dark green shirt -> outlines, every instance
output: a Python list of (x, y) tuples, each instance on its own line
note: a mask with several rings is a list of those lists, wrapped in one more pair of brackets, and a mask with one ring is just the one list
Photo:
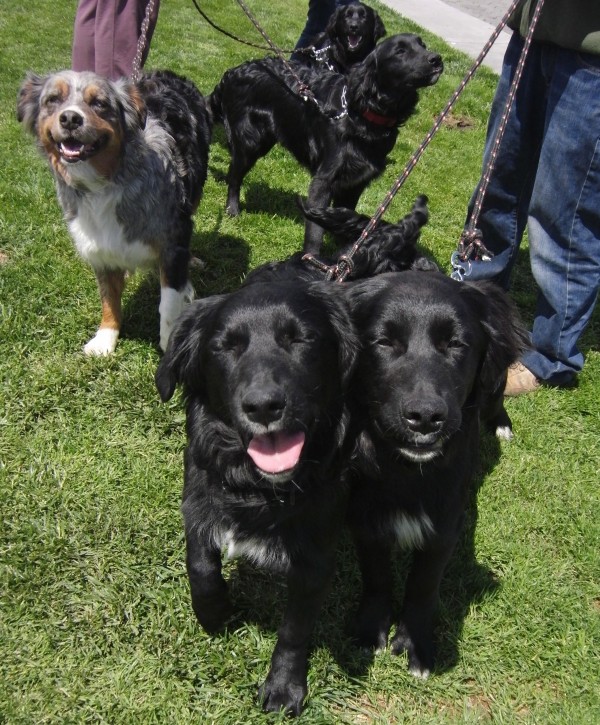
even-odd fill
[[(596, 54), (600, 55), (600, 0), (545, 0), (542, 12), (534, 33), (534, 39), (541, 41), (550, 42), (568, 49)], [(536, 0), (524, 0), (509, 21), (508, 26), (519, 31), (524, 38), (535, 7)]]

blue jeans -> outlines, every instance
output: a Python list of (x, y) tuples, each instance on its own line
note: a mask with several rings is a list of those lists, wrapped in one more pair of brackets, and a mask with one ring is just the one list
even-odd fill
[(309, 0), (309, 4), (306, 24), (296, 45), (296, 48), (300, 48), (307, 47), (312, 39), (318, 34), (324, 31), (331, 16), (337, 7), (352, 4), (359, 0)]
[[(496, 255), (489, 261), (474, 262), (469, 279), (493, 279), (507, 290), (525, 225), (528, 229), (531, 269), (538, 288), (536, 310), (531, 335), (532, 349), (523, 355), (521, 362), (541, 380), (556, 385), (569, 384), (583, 367), (583, 354), (578, 350), (577, 343), (593, 312), (600, 285), (600, 56), (579, 53), (548, 44), (534, 42), (531, 46), (478, 222), (484, 244)], [(523, 43), (522, 38), (515, 32), (508, 46), (491, 113), (483, 162), (485, 167)], [(469, 205), (470, 216), (476, 191)]]

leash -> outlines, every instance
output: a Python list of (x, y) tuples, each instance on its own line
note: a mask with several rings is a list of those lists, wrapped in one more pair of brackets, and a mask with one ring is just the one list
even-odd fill
[(477, 227), (485, 196), (497, 158), (499, 150), (516, 94), (533, 36), (534, 31), (540, 16), (544, 0), (538, 0), (525, 38), (524, 43), (511, 84), (499, 125), (494, 138), (489, 158), (484, 169), (470, 219), (459, 240), (457, 249), (451, 256), (451, 263), (453, 270), (450, 276), (454, 279), (461, 281), (472, 272), (471, 260), (480, 261), (488, 261), (495, 255), (485, 247), (481, 232)]
[(326, 274), (327, 279), (343, 282), (354, 270), (353, 258), (366, 239), (373, 230), (421, 157), (445, 118), (449, 113), (473, 76), (487, 55), (493, 44), (508, 21), (521, 0), (513, 0), (512, 4), (496, 27), (477, 58), (462, 80), (428, 133), (386, 195), (383, 202), (364, 228), (360, 236), (347, 254), (341, 256), (337, 264), (330, 266), (325, 265), (310, 254), (306, 254), (301, 258), (306, 262), (315, 266)]
[(146, 46), (151, 15), (155, 6), (155, 0), (149, 0), (146, 6), (144, 18), (142, 23), (134, 57), (132, 64), (131, 79), (136, 83), (140, 80), (142, 59), (143, 53)]

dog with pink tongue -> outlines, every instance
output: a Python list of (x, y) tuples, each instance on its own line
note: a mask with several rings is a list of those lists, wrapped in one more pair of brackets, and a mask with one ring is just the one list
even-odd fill
[(192, 303), (180, 317), (155, 376), (161, 399), (169, 400), (180, 383), (186, 401), (187, 425), (183, 502), (188, 574), (193, 609), (200, 624), (211, 634), (227, 626), (233, 611), (222, 569), (222, 557), (242, 556), (257, 566), (286, 575), (288, 600), (268, 674), (257, 694), (264, 710), (299, 715), (306, 697), (310, 637), (333, 574), (336, 543), (344, 521), (347, 492), (341, 476), (349, 418), (345, 400), (346, 388), (360, 347), (339, 286), (329, 282), (281, 281), (247, 283), (233, 293), (205, 298)]

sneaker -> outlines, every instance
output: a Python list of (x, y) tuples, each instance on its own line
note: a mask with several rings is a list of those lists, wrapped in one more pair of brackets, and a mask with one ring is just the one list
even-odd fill
[(521, 363), (517, 362), (510, 366), (508, 369), (507, 379), (504, 391), (504, 396), (511, 397), (529, 393), (534, 391), (539, 388), (541, 383), (532, 372)]

